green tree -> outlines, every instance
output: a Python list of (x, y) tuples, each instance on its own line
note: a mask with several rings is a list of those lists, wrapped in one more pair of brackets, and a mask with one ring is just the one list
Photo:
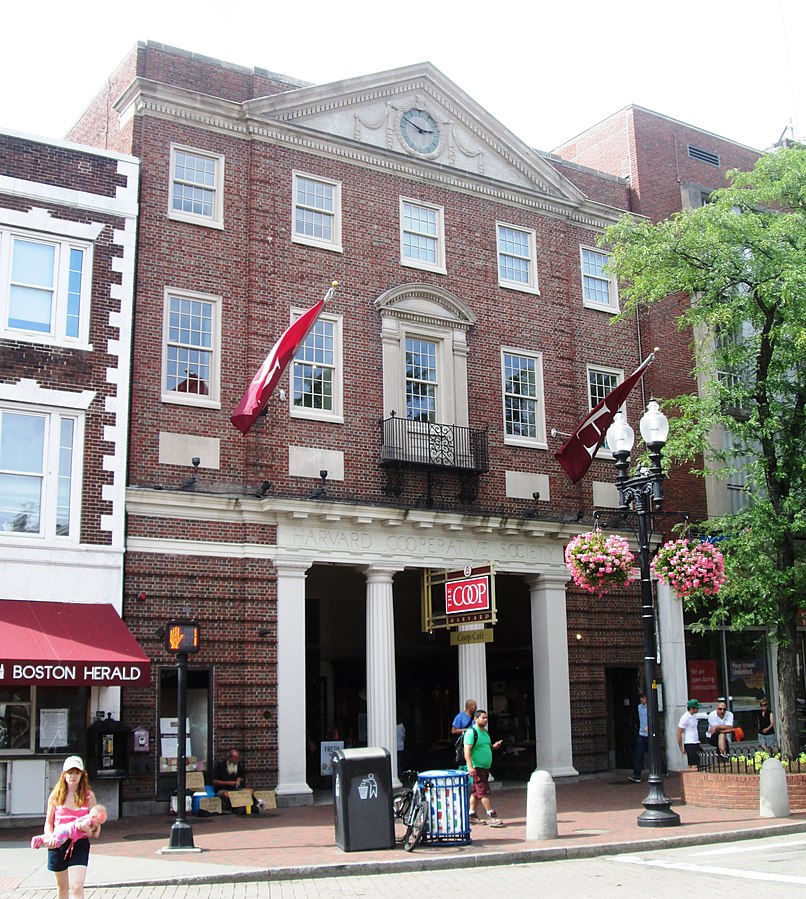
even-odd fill
[(679, 329), (693, 335), (695, 367), (701, 387), (699, 394), (676, 397), (665, 402), (672, 420), (666, 459), (704, 475), (707, 471), (725, 478), (740, 471), (746, 481), (749, 501), (741, 511), (708, 522), (708, 532), (723, 533), (727, 581), (715, 604), (695, 609), (704, 625), (723, 624), (739, 630), (751, 625), (764, 625), (778, 646), (777, 730), (783, 752), (792, 755), (799, 749), (796, 667), (798, 610), (806, 607), (806, 567), (803, 563), (806, 532), (806, 243), (806, 149), (798, 146), (763, 155), (751, 172), (729, 172), (729, 186), (712, 194), (707, 204), (655, 224), (625, 216), (605, 233), (603, 241), (613, 247), (611, 267), (622, 286), (625, 316), (676, 294), (689, 297), (673, 307)]

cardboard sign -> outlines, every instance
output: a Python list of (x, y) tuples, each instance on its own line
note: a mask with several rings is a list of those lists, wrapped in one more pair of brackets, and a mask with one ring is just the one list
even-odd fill
[(245, 807), (251, 807), (252, 803), (252, 794), (247, 790), (232, 790), (228, 792), (230, 805), (234, 808)]

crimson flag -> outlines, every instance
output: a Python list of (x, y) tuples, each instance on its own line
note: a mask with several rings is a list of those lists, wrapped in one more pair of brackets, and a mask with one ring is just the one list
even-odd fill
[(276, 385), (299, 346), (305, 339), (325, 305), (332, 297), (338, 282), (334, 282), (322, 299), (291, 324), (276, 342), (263, 364), (254, 377), (230, 419), (233, 425), (246, 435), (266, 405)]
[(654, 351), (628, 378), (616, 387), (601, 401), (595, 406), (555, 456), (570, 478), (573, 483), (577, 483), (587, 472), (606, 435), (607, 430), (613, 422), (616, 413), (654, 358)]

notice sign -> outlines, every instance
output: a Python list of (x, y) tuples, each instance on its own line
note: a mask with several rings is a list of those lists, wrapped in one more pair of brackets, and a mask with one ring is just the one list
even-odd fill
[(718, 695), (717, 664), (716, 660), (688, 660), (687, 666), (689, 697), (697, 699), (701, 702), (711, 703), (717, 701)]
[(481, 612), (490, 610), (490, 600), (489, 575), (484, 575), (458, 580), (445, 582), (445, 610), (447, 615), (466, 614), (470, 612)]

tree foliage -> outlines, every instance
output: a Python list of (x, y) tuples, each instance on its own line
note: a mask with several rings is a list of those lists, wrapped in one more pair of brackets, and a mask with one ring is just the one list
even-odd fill
[(664, 404), (672, 413), (667, 459), (697, 469), (726, 477), (740, 473), (745, 478), (750, 502), (740, 511), (709, 522), (708, 531), (723, 534), (727, 581), (715, 604), (697, 610), (705, 622), (738, 628), (763, 624), (779, 646), (780, 720), (786, 751), (796, 751), (795, 639), (797, 610), (806, 606), (806, 567), (803, 563), (806, 532), (806, 164), (806, 149), (797, 146), (762, 156), (752, 172), (729, 172), (729, 186), (713, 193), (703, 207), (685, 211), (657, 224), (626, 216), (605, 232), (604, 241), (613, 247), (611, 268), (619, 280), (626, 315), (677, 294), (678, 328), (693, 335), (699, 394), (669, 398)]

